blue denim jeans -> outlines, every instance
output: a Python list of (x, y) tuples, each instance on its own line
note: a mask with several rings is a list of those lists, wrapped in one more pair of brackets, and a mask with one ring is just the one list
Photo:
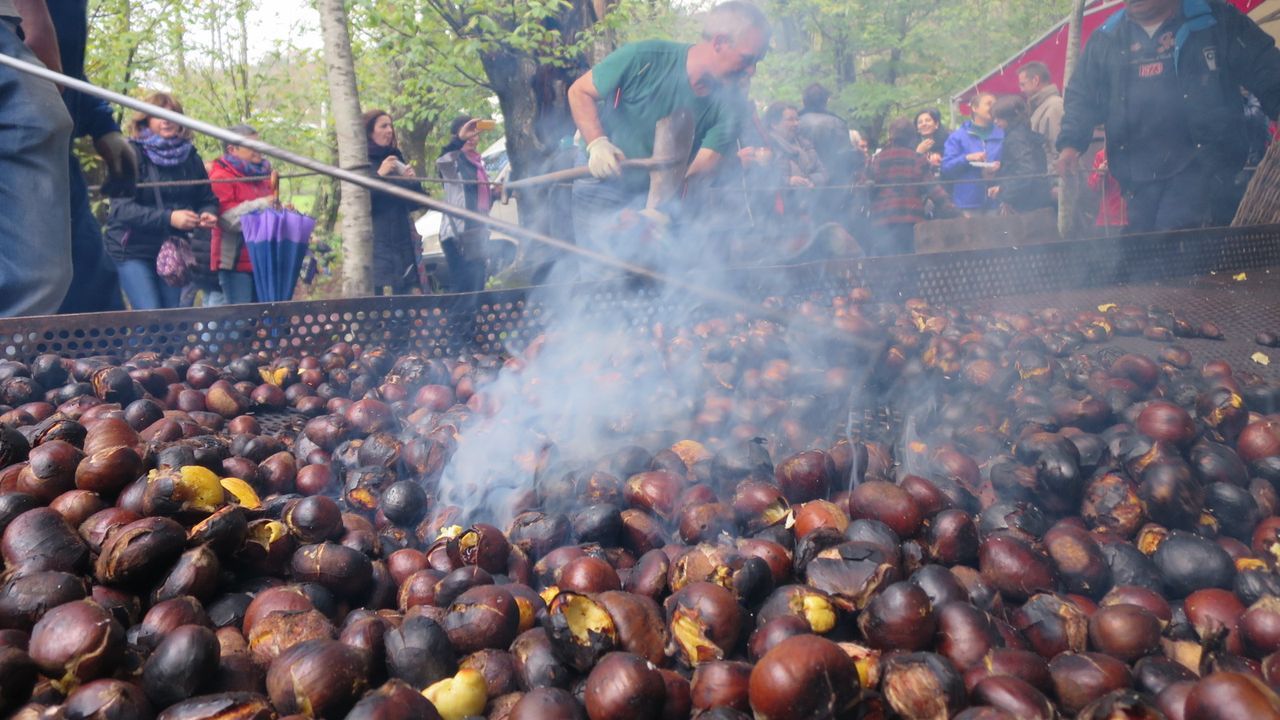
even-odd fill
[(116, 263), (120, 282), (131, 308), (135, 310), (148, 310), (179, 307), (182, 289), (169, 286), (156, 272), (154, 260), (127, 259)]
[[(56, 313), (72, 281), (72, 253), (68, 166), (72, 121), (55, 85), (10, 68), (0, 68), (0, 317)], [(15, 26), (8, 20), (0, 20), (0, 53), (36, 64), (38, 60), (18, 37)]]
[(252, 272), (244, 272), (220, 270), (218, 274), (219, 281), (226, 304), (242, 304), (255, 302), (256, 289)]
[(93, 214), (90, 206), (87, 188), (78, 158), (72, 154), (69, 167), (71, 193), (70, 198), (72, 229), (72, 255), (73, 281), (59, 309), (59, 314), (114, 311), (125, 310), (117, 269), (105, 252), (100, 224)]

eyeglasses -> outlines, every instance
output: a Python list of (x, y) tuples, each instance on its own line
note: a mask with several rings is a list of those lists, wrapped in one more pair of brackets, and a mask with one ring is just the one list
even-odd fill
[(759, 52), (754, 54), (740, 53), (744, 67), (749, 67), (757, 64), (763, 60), (767, 54), (767, 49), (764, 49)]

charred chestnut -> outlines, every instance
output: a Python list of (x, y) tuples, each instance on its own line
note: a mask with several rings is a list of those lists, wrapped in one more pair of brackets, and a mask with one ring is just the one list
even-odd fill
[(167, 634), (165, 638), (150, 655), (143, 669), (141, 685), (154, 706), (163, 708), (197, 694), (199, 689), (216, 674), (220, 653), (219, 644), (214, 632), (206, 627), (187, 625), (178, 628)]
[(950, 663), (943, 657), (930, 653), (910, 653), (891, 657), (883, 664), (881, 690), (895, 712), (909, 720), (937, 720), (950, 717), (957, 713), (965, 704), (966, 696), (963, 680)]
[(473, 652), (486, 648), (507, 648), (518, 632), (520, 615), (513, 596), (506, 589), (495, 586), (479, 586), (462, 593), (451, 605), (445, 619), (444, 626), (454, 647), (463, 652)]

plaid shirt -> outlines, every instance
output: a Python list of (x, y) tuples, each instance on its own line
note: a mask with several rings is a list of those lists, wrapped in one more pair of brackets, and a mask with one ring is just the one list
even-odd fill
[[(872, 183), (870, 212), (874, 223), (881, 224), (916, 223), (925, 219), (925, 199), (932, 199), (937, 210), (949, 210), (953, 207), (950, 198), (935, 180), (934, 172), (925, 157), (908, 148), (890, 146), (883, 149), (871, 160), (867, 172), (867, 179)], [(920, 183), (915, 185), (892, 187), (879, 187), (883, 185), (895, 185), (904, 183)]]

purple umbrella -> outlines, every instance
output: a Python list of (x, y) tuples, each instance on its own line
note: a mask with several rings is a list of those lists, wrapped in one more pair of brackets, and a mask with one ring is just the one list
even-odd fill
[(312, 218), (295, 211), (269, 209), (248, 214), (242, 218), (242, 230), (252, 265), (258, 300), (262, 302), (287, 301), (291, 299), (316, 221)]

